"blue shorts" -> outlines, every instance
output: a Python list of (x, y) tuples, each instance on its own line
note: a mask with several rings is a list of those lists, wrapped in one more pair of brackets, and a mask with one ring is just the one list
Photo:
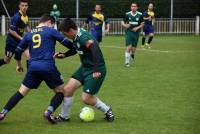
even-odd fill
[(95, 38), (98, 42), (102, 42), (102, 31), (97, 31), (93, 29), (91, 31), (90, 29), (90, 34), (94, 35), (93, 36), (94, 38), (95, 36)]
[(144, 25), (143, 31), (143, 35), (148, 35), (152, 33), (154, 33), (154, 27), (151, 25)]
[(16, 47), (17, 47), (20, 42), (21, 41), (16, 41), (16, 40), (12, 38), (14, 37), (12, 37), (9, 35), (8, 34), (6, 41), (5, 54), (7, 57), (12, 57), (14, 55)]
[(49, 88), (54, 89), (59, 86), (63, 84), (64, 83), (61, 75), (59, 71), (55, 68), (54, 70), (42, 71), (36, 71), (28, 70), (24, 79), (22, 83), (25, 86), (30, 89), (37, 89), (43, 80), (47, 84)]

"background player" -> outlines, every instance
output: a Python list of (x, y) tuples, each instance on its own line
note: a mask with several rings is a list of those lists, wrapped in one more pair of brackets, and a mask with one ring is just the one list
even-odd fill
[(138, 43), (140, 29), (144, 26), (143, 18), (142, 13), (138, 12), (138, 7), (137, 3), (132, 3), (131, 6), (131, 11), (126, 13), (124, 18), (122, 22), (122, 26), (127, 29), (125, 31), (126, 48), (127, 46), (125, 53), (125, 66), (128, 67), (130, 66), (130, 62), (131, 58), (134, 59), (135, 55), (136, 48)]
[[(145, 23), (143, 30), (142, 44), (142, 48), (144, 48), (144, 44), (145, 45), (149, 48), (151, 48), (150, 44), (154, 36), (154, 29), (155, 15), (153, 9), (153, 4), (151, 3), (149, 3), (148, 7), (148, 11), (147, 9), (143, 14), (144, 19)], [(146, 36), (149, 36), (148, 42), (145, 44), (145, 42)]]
[[(70, 19), (65, 19), (61, 22), (60, 27), (60, 29), (63, 33), (64, 35), (73, 40), (75, 46), (78, 53), (80, 57), (81, 62), (81, 66), (79, 68), (72, 76), (67, 84), (64, 88), (64, 100), (61, 113), (57, 119), (60, 121), (65, 121), (69, 119), (69, 115), (70, 109), (72, 103), (73, 97), (74, 92), (82, 85), (83, 85), (82, 100), (85, 104), (93, 106), (105, 113), (105, 119), (109, 122), (115, 121), (114, 120), (114, 116), (110, 107), (108, 106), (98, 98), (95, 96), (98, 92), (103, 82), (106, 75), (106, 68), (103, 56), (98, 44), (98, 43), (95, 38), (86, 31), (82, 29), (77, 28), (76, 24)], [(56, 55), (56, 57), (61, 58), (67, 57), (68, 55), (60, 53)]]
[(43, 80), (45, 81), (49, 88), (53, 89), (55, 91), (55, 95), (52, 99), (49, 106), (47, 111), (45, 111), (44, 116), (49, 122), (54, 123), (55, 123), (54, 119), (52, 115), (52, 114), (61, 103), (62, 103), (63, 99), (63, 92), (62, 94), (64, 87), (63, 80), (62, 80), (60, 72), (57, 70), (53, 56), (55, 52), (55, 50), (56, 40), (63, 44), (67, 47), (74, 51), (75, 49), (72, 44), (72, 43), (65, 39), (63, 35), (62, 35), (56, 30), (52, 28), (54, 26), (55, 20), (54, 18), (49, 15), (44, 15), (40, 20), (40, 22), (38, 26), (34, 29), (32, 29), (30, 33), (27, 33), (17, 48), (15, 52), (15, 58), (17, 61), (17, 66), (16, 71), (22, 73), (23, 69), (21, 65), (21, 55), (24, 49), (25, 50), (28, 46), (29, 48), (30, 54), (31, 56), (30, 61), (30, 65), (28, 69), (25, 77), (19, 89), (9, 100), (0, 114), (0, 120), (3, 120), (8, 112), (25, 96), (29, 93), (30, 89), (37, 89), (40, 84)]
[[(11, 18), (11, 22), (8, 35), (7, 35), (5, 51), (5, 57), (2, 59), (0, 59), (0, 66), (4, 65), (5, 64), (9, 64), (12, 57), (15, 52), (15, 50), (18, 45), (22, 39), (23, 34), (25, 31), (29, 31), (28, 22), (27, 10), (28, 8), (28, 1), (26, 0), (20, 0), (19, 3), (19, 11)], [(28, 60), (29, 58), (29, 54), (27, 50), (25, 53), (27, 60)], [(27, 61), (27, 65), (28, 65), (28, 61)]]
[(102, 13), (101, 5), (95, 5), (95, 12), (94, 10), (91, 14), (90, 12), (89, 14), (86, 21), (87, 29), (89, 29), (90, 34), (92, 34), (96, 39), (99, 43), (102, 42), (102, 32), (103, 34), (102, 29), (104, 21), (105, 23), (105, 29), (106, 27), (105, 32), (108, 33), (109, 31), (109, 27), (110, 29), (108, 18), (103, 14), (105, 13)]

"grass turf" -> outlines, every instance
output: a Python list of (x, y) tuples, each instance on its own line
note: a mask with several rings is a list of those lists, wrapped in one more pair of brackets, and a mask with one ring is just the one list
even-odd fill
[[(116, 116), (116, 120), (112, 123), (108, 123), (103, 120), (103, 114), (95, 109), (95, 120), (90, 123), (84, 123), (80, 121), (78, 116), (80, 109), (85, 105), (79, 101), (82, 88), (76, 92), (74, 102), (72, 109), (71, 120), (69, 123), (63, 123), (53, 126), (44, 121), (42, 117), (44, 111), (48, 105), (53, 93), (43, 82), (38, 90), (34, 90), (27, 96), (11, 111), (3, 122), (0, 122), (0, 134), (33, 134), (31, 133), (43, 134), (55, 133), (60, 134), (120, 134), (200, 134), (200, 59), (200, 38), (193, 36), (157, 36), (153, 41), (153, 46), (151, 50), (143, 50), (138, 47), (135, 62), (131, 64), (130, 68), (124, 68), (124, 38), (120, 36), (118, 37), (110, 37), (105, 37), (103, 43), (101, 44), (107, 66), (108, 73), (105, 81), (98, 95), (102, 100), (111, 105)], [(2, 108), (10, 96), (17, 91), (23, 78), (25, 73), (21, 75), (16, 74), (15, 69), (15, 61), (13, 60), (11, 64), (0, 67), (0, 108)], [(74, 56), (63, 60), (57, 60), (56, 63), (66, 82), (71, 75), (80, 65), (78, 56)], [(4, 50), (5, 38), (0, 36), (0, 57), (4, 57)], [(64, 50), (58, 44), (57, 50)], [(58, 108), (57, 113), (61, 110)], [(25, 68), (25, 61), (23, 61), (24, 65)]]

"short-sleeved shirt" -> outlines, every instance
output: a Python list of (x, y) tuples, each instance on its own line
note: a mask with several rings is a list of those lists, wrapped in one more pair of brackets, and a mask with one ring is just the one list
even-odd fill
[[(151, 16), (152, 19), (155, 18), (155, 13), (153, 11), (147, 10), (143, 13), (143, 17), (147, 17)], [(146, 24), (149, 25), (153, 25), (153, 24), (152, 20), (145, 20), (145, 26)]]
[(95, 30), (99, 32), (102, 32), (102, 28), (104, 21), (106, 25), (107, 23), (108, 25), (109, 21), (105, 14), (103, 13), (97, 13), (94, 11), (95, 12), (90, 13), (87, 18), (86, 23), (89, 24), (89, 30)]
[(126, 32), (131, 31), (132, 31), (133, 28), (138, 26), (142, 23), (143, 23), (144, 20), (143, 19), (142, 13), (137, 11), (136, 14), (133, 14), (131, 10), (130, 12), (128, 12), (126, 13), (124, 19), (123, 17), (123, 21), (127, 24), (130, 24), (130, 26), (127, 30), (126, 28)]
[(42, 70), (51, 70), (53, 66), (54, 68), (55, 61), (53, 57), (55, 53), (55, 49), (56, 41), (58, 41), (64, 45), (64, 46), (68, 47), (68, 45), (73, 45), (72, 42), (71, 42), (64, 37), (60, 32), (52, 28), (45, 26), (41, 27), (37, 27), (34, 29), (32, 29), (30, 33), (25, 34), (24, 38), (23, 39), (20, 43), (18, 47), (19, 48), (24, 50), (25, 49), (28, 47), (30, 55), (30, 59), (29, 61), (30, 67), (29, 65), (29, 70), (35, 70), (33, 71)]

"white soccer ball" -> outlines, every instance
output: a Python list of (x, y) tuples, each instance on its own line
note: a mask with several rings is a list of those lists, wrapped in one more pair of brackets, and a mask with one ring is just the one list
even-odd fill
[(89, 107), (86, 107), (82, 108), (79, 116), (82, 121), (89, 122), (94, 120), (94, 116), (95, 114), (93, 109)]

